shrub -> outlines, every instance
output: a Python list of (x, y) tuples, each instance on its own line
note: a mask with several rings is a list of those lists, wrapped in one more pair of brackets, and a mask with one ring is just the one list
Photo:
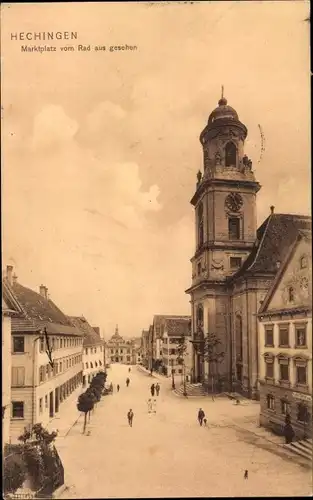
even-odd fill
[(22, 460), (18, 456), (10, 455), (4, 460), (3, 479), (3, 487), (4, 493), (14, 493), (17, 489), (21, 488), (26, 478), (26, 470)]

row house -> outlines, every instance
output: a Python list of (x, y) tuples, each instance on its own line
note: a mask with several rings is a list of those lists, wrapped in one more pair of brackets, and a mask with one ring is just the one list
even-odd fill
[(152, 324), (149, 329), (149, 336), (148, 340), (149, 348), (149, 357), (148, 366), (149, 370), (159, 371), (163, 372), (163, 357), (162, 353), (163, 343), (163, 337), (166, 320), (171, 318), (174, 319), (185, 319), (190, 320), (190, 316), (170, 315), (154, 315)]
[(148, 348), (149, 334), (149, 330), (144, 330), (142, 331), (141, 342), (141, 359), (142, 365), (146, 368), (148, 368)]
[(104, 341), (100, 336), (100, 332), (99, 328), (91, 326), (83, 316), (79, 317), (70, 316), (69, 319), (76, 328), (82, 332), (83, 336), (83, 387), (90, 383), (93, 377), (100, 371), (105, 371), (105, 348)]
[[(168, 376), (172, 375), (185, 375), (187, 380), (190, 380), (191, 370), (191, 355), (192, 351), (191, 338), (191, 317), (187, 318), (167, 318), (165, 321), (162, 346), (162, 369), (164, 374)], [(184, 340), (186, 347), (182, 363), (179, 358), (179, 347)]]
[(22, 310), (22, 315), (11, 319), (12, 334), (11, 339), (11, 416), (10, 435), (13, 442), (23, 433), (24, 428), (30, 428), (37, 423), (41, 423), (45, 426), (58, 414), (62, 417), (62, 404), (66, 399), (82, 382), (82, 361), (83, 335), (69, 320), (67, 316), (57, 307), (49, 297), (47, 287), (41, 285), (38, 293), (19, 284), (16, 279), (11, 281), (11, 268), (6, 278), (15, 300)]
[(287, 413), (291, 418), (291, 422), (297, 438), (301, 439), (306, 436), (311, 436), (312, 426), (312, 275), (311, 234), (301, 230), (297, 240), (290, 250), (289, 254), (280, 267), (279, 271), (259, 311), (259, 342), (260, 402), (261, 406), (260, 415), (260, 424), (277, 432), (282, 431)]
[[(2, 443), (3, 447), (10, 442), (11, 403), (11, 332), (11, 318), (20, 316), (24, 313), (15, 298), (10, 285), (7, 279), (2, 280), (2, 438), (3, 436)], [(11, 278), (16, 279), (12, 275), (13, 269), (12, 265), (7, 267), (7, 272)]]
[(118, 326), (116, 326), (115, 332), (112, 336), (110, 340), (106, 342), (105, 347), (105, 354), (107, 362), (112, 363), (119, 363), (124, 364), (131, 365), (136, 363), (136, 356), (135, 345), (132, 340), (125, 340), (119, 333)]

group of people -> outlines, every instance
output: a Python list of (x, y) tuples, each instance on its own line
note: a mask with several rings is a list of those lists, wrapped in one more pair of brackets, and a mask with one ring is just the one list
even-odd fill
[(155, 394), (155, 392), (158, 397), (160, 392), (160, 387), (159, 383), (155, 384), (153, 383), (150, 388), (151, 395), (153, 398)]

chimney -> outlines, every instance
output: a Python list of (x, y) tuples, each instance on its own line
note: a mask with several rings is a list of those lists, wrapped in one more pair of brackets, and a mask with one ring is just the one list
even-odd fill
[(45, 285), (40, 285), (39, 291), (40, 289), (40, 295), (46, 299), (47, 299), (47, 287), (43, 286)]
[(272, 205), (270, 208), (271, 212), (272, 215), (274, 212), (275, 206)]
[(6, 276), (8, 281), (11, 286), (13, 282), (12, 278), (13, 272), (13, 266), (11, 265), (7, 265), (6, 272)]
[(12, 281), (13, 285), (17, 283), (17, 278), (18, 278), (16, 274), (14, 272), (13, 278), (12, 276)]

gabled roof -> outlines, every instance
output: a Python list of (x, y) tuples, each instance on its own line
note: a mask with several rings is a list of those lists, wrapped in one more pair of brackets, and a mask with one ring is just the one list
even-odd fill
[(38, 293), (18, 283), (14, 283), (11, 287), (11, 289), (15, 299), (23, 310), (23, 318), (12, 318), (12, 332), (33, 331), (35, 332), (46, 328), (48, 333), (63, 334), (80, 335), (70, 322), (65, 314), (56, 306), (52, 300), (44, 298)]
[[(278, 271), (273, 282), (264, 299), (258, 312), (258, 315), (262, 315), (266, 312), (272, 298), (278, 286), (282, 280), (284, 276), (289, 263), (292, 259), (301, 240), (307, 241), (311, 243), (311, 235), (310, 231), (304, 230), (300, 230), (296, 239), (293, 244), (289, 249), (289, 251)], [(295, 308), (298, 310), (307, 310), (311, 308), (303, 306)]]
[(100, 336), (95, 330), (88, 322), (84, 316), (79, 317), (73, 316), (68, 316), (70, 321), (75, 327), (77, 329), (81, 331), (84, 337), (83, 342), (83, 346), (90, 346), (103, 344), (103, 340)]
[(167, 318), (165, 321), (165, 332), (166, 330), (168, 336), (183, 336), (181, 335), (187, 336), (191, 335), (191, 317), (183, 317), (185, 318), (179, 317), (175, 318), (171, 317), (173, 318)]
[(277, 271), (277, 262), (282, 263), (288, 254), (290, 248), (297, 239), (300, 231), (311, 231), (311, 217), (307, 216), (290, 214), (277, 214), (273, 213), (264, 221), (257, 231), (257, 239), (255, 245), (250, 254), (241, 267), (229, 280), (231, 282), (240, 276), (248, 274), (267, 274), (276, 275)]
[(190, 316), (182, 315), (154, 315), (153, 320), (153, 328), (155, 332), (155, 337), (157, 338), (161, 338), (163, 337), (165, 322), (168, 319), (175, 319), (180, 320), (178, 319), (186, 320), (186, 319), (190, 320)]

